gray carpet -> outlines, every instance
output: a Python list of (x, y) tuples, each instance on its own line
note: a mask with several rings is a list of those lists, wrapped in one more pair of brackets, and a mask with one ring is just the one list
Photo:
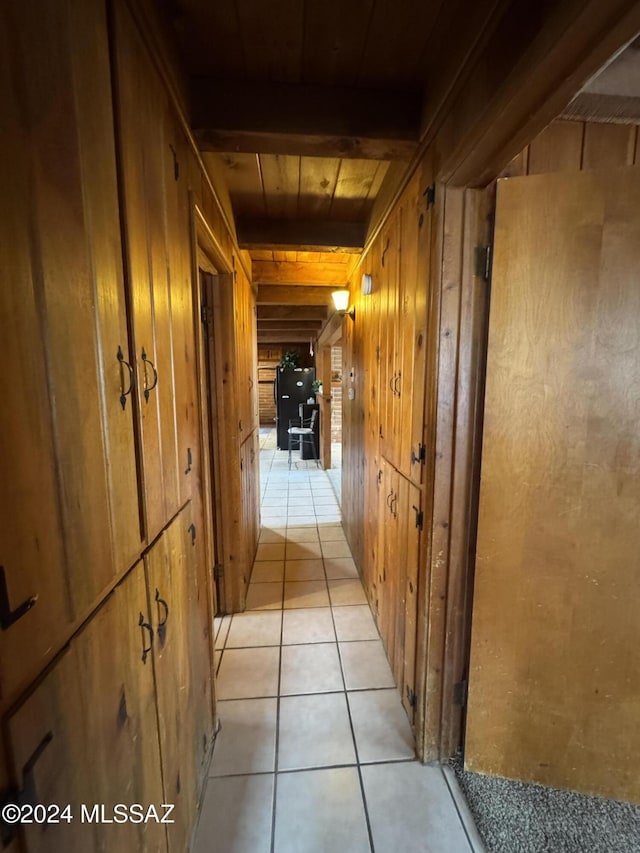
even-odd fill
[(640, 807), (627, 804), (500, 778), (483, 776), (462, 770), (458, 762), (451, 762), (488, 853), (588, 853), (640, 853)]

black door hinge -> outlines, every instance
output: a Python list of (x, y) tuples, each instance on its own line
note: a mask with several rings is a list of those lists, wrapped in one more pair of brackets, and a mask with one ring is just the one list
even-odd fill
[(195, 524), (192, 523), (187, 529), (191, 536), (192, 545), (195, 545), (196, 537), (196, 528)]
[(479, 246), (475, 247), (474, 260), (474, 271), (476, 276), (481, 278), (486, 281), (489, 281), (491, 276), (492, 256), (492, 245), (487, 245), (485, 246)]
[(214, 566), (214, 580), (221, 580), (224, 575), (224, 567), (222, 563), (216, 563)]
[(426, 445), (420, 443), (418, 446), (418, 455), (416, 455), (412, 448), (411, 457), (411, 463), (414, 464), (418, 462), (424, 463), (426, 460)]
[(435, 204), (436, 191), (435, 183), (426, 188), (424, 192), (424, 197), (425, 195), (427, 210)]
[(416, 709), (417, 707), (417, 695), (407, 684), (406, 689), (407, 699), (411, 708)]
[(419, 510), (415, 505), (412, 507), (416, 514), (416, 528), (422, 530), (424, 523), (424, 512)]
[(466, 707), (468, 695), (468, 681), (464, 679), (454, 685), (453, 692), (453, 703), (461, 707)]

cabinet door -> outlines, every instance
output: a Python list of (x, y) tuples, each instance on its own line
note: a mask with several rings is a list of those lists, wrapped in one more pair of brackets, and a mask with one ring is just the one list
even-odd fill
[(172, 108), (166, 103), (163, 128), (164, 136), (164, 176), (167, 218), (167, 252), (171, 289), (171, 323), (178, 464), (178, 489), (180, 506), (184, 505), (197, 491), (196, 478), (201, 466), (199, 410), (197, 400), (197, 375), (191, 235), (187, 166), (188, 158), (187, 141)]
[(91, 803), (90, 772), (96, 769), (86, 752), (83, 725), (83, 708), (81, 698), (76, 649), (74, 645), (65, 651), (27, 699), (9, 719), (7, 727), (15, 769), (14, 783), (21, 792), (23, 800), (33, 804), (56, 804), (64, 808), (68, 803), (72, 822), (63, 819), (60, 823), (47, 825), (23, 824), (21, 835), (23, 850), (27, 853), (49, 853), (53, 850), (63, 850), (67, 853), (91, 853), (98, 850), (96, 826), (80, 822), (81, 803)]
[(380, 498), (379, 523), (380, 532), (377, 585), (378, 615), (378, 625), (389, 661), (393, 660), (395, 645), (395, 631), (396, 605), (395, 601), (397, 561), (397, 508), (398, 494), (397, 471), (383, 459)]
[[(148, 586), (155, 628), (154, 661), (165, 801), (176, 804), (175, 814), (176, 822), (168, 828), (170, 851), (182, 851), (186, 848), (197, 807), (202, 764), (209, 750), (211, 731), (211, 698), (207, 691), (206, 680), (211, 674), (209, 663), (210, 645), (208, 633), (193, 630), (197, 613), (196, 546), (198, 531), (191, 517), (191, 506), (187, 505), (145, 557)], [(203, 698), (208, 716), (203, 713)]]
[[(140, 803), (144, 806), (174, 802), (163, 797), (152, 659), (150, 622), (144, 568), (141, 561), (125, 578), (75, 641), (83, 716), (82, 728), (86, 751), (82, 763), (86, 777), (86, 790), (91, 792), (91, 802), (104, 804), (108, 815), (116, 804)], [(166, 849), (165, 826), (152, 820), (145, 823), (128, 823), (98, 826), (99, 850), (131, 850), (152, 852)]]
[(166, 152), (162, 123), (167, 105), (167, 98), (135, 25), (123, 5), (116, 6), (115, 51), (117, 127), (125, 235), (126, 258), (136, 358), (136, 391), (141, 449), (144, 515), (147, 542), (155, 537), (179, 506), (178, 457), (174, 401), (174, 378), (171, 318), (171, 293), (169, 275), (166, 226)]
[[(422, 464), (419, 457), (419, 448), (422, 438), (422, 415), (424, 403), (424, 373), (425, 327), (426, 316), (418, 316), (418, 310), (424, 315), (424, 296), (418, 296), (418, 288), (426, 289), (427, 279), (418, 282), (419, 265), (418, 260), (424, 249), (421, 245), (421, 229), (424, 225), (424, 214), (421, 210), (422, 197), (419, 191), (419, 176), (416, 176), (406, 191), (402, 208), (402, 240), (399, 270), (399, 295), (398, 328), (400, 343), (397, 354), (399, 372), (401, 376), (398, 388), (395, 434), (398, 442), (396, 453), (398, 468), (403, 475), (420, 482)], [(414, 411), (421, 413), (416, 425), (419, 429), (418, 435), (414, 435)], [(422, 227), (419, 223), (422, 215)]]
[(35, 676), (68, 635), (69, 624), (85, 616), (115, 575), (132, 564), (140, 544), (137, 481), (129, 375), (126, 325), (105, 14), (100, 4), (41, 4), (34, 1), (3, 5), (1, 26), (5, 67), (0, 88), (4, 126), (0, 164), (3, 193), (3, 272), (12, 285), (2, 288), (3, 366), (2, 457), (0, 472), (3, 527), (0, 560), (11, 609), (37, 595), (37, 605), (5, 631), (2, 655), (2, 696), (6, 701)]
[(8, 729), (16, 767), (16, 784), (25, 789), (32, 803), (70, 805), (73, 821), (42, 827), (34, 824), (25, 826), (24, 843), (26, 853), (44, 853), (52, 850), (77, 851), (135, 850), (155, 853), (166, 849), (165, 827), (158, 823), (98, 823), (82, 821), (82, 804), (92, 811), (94, 804), (103, 804), (105, 817), (112, 817), (114, 803), (156, 805), (163, 803), (151, 656), (143, 663), (143, 650), (151, 634), (139, 624), (141, 616), (148, 623), (146, 592), (142, 564), (136, 565), (30, 695), (9, 720)]
[(416, 658), (416, 634), (418, 622), (418, 568), (420, 537), (419, 515), (420, 509), (420, 490), (403, 477), (399, 477), (400, 488), (399, 511), (400, 571), (398, 581), (398, 617), (396, 621), (396, 649), (394, 667), (396, 680), (409, 721), (413, 723), (416, 705), (415, 690)]
[(397, 281), (398, 241), (397, 216), (394, 216), (387, 224), (381, 236), (380, 260), (381, 266), (381, 297), (379, 338), (380, 342), (380, 433), (382, 454), (391, 462), (395, 461), (394, 411), (398, 380), (395, 355), (396, 339)]

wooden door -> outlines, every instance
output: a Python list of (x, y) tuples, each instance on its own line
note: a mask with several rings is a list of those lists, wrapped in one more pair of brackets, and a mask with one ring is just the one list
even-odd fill
[(15, 781), (30, 803), (70, 805), (71, 822), (64, 819), (45, 827), (36, 824), (24, 825), (24, 853), (57, 850), (74, 851), (134, 850), (156, 853), (166, 849), (165, 826), (152, 821), (145, 823), (103, 823), (83, 821), (82, 804), (88, 805), (90, 815), (94, 804), (103, 804), (105, 817), (111, 818), (115, 804), (159, 804), (163, 801), (153, 673), (150, 654), (143, 660), (144, 647), (150, 648), (150, 633), (139, 622), (148, 623), (147, 597), (143, 567), (140, 562), (125, 578), (9, 720), (8, 730), (15, 767)]
[(202, 465), (199, 436), (200, 430), (200, 413), (198, 408), (196, 358), (194, 296), (192, 272), (190, 205), (187, 177), (188, 143), (171, 106), (167, 102), (164, 117), (164, 178), (167, 216), (167, 254), (171, 291), (171, 335), (174, 382), (174, 406), (176, 419), (178, 500), (181, 507), (198, 491), (198, 474)]
[[(152, 654), (152, 634), (147, 626), (151, 623), (143, 563), (139, 562), (120, 584), (75, 641), (82, 714), (81, 726), (84, 754), (79, 760), (84, 778), (84, 802), (105, 804), (106, 815), (111, 815), (115, 804), (154, 804), (175, 802), (163, 798)], [(126, 823), (98, 826), (99, 850), (136, 850), (152, 853), (166, 849), (166, 827), (152, 820), (144, 823)]]
[(77, 656), (73, 647), (67, 649), (28, 698), (9, 719), (7, 727), (15, 771), (14, 783), (23, 800), (33, 805), (54, 803), (61, 806), (69, 804), (72, 821), (63, 820), (48, 825), (24, 824), (21, 835), (24, 853), (48, 853), (52, 850), (63, 850), (72, 853), (84, 853), (98, 850), (95, 826), (80, 823), (81, 804), (91, 801), (87, 788), (89, 780), (87, 771)]
[(176, 804), (175, 814), (176, 822), (168, 827), (169, 849), (175, 853), (186, 848), (196, 812), (204, 762), (209, 753), (212, 733), (212, 718), (210, 650), (210, 635), (201, 622), (202, 612), (198, 606), (196, 561), (198, 532), (189, 503), (179, 514), (145, 557), (147, 578), (155, 637), (153, 652), (165, 801)]
[(403, 508), (406, 508), (401, 534), (403, 545), (403, 553), (404, 569), (402, 575), (403, 591), (402, 634), (401, 632), (402, 653), (399, 663), (398, 686), (402, 695), (402, 701), (410, 721), (413, 725), (415, 715), (416, 703), (416, 654), (418, 611), (419, 551), (421, 523), (421, 494), (419, 488), (404, 480)]
[[(68, 636), (70, 626), (86, 617), (112, 579), (132, 565), (141, 544), (130, 382), (119, 222), (106, 16), (101, 4), (46, 4), (27, 2), (2, 5), (0, 28), (5, 63), (0, 87), (3, 121), (0, 179), (3, 189), (3, 285), (0, 306), (4, 340), (1, 391), (5, 403), (0, 414), (0, 499), (2, 522), (0, 565), (12, 614), (3, 614), (1, 701), (8, 702), (33, 679)], [(23, 617), (6, 625), (7, 617), (22, 613)], [(36, 601), (30, 610), (21, 606)]]
[(640, 287), (640, 171), (628, 170), (515, 178), (499, 182), (489, 336), (486, 397), (465, 763), (469, 769), (639, 802), (640, 700), (637, 677), (640, 667), (639, 575), (640, 439)]
[[(176, 265), (176, 278), (184, 287), (184, 277), (176, 261), (177, 251), (169, 252), (167, 244), (167, 207), (171, 208), (170, 224), (176, 224), (171, 203), (167, 201), (168, 185), (175, 180), (173, 159), (166, 131), (159, 120), (168, 111), (167, 96), (135, 25), (123, 4), (117, 4), (114, 43), (117, 116), (117, 134), (125, 232), (125, 253), (131, 309), (132, 337), (135, 347), (136, 398), (139, 417), (145, 531), (147, 541), (152, 541), (180, 506), (180, 493), (178, 472), (185, 459), (179, 460), (177, 444), (171, 308), (171, 259)], [(186, 224), (183, 235), (188, 239)]]

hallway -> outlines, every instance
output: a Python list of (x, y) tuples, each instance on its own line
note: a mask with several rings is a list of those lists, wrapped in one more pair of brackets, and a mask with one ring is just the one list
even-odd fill
[(263, 527), (249, 590), (249, 611), (216, 620), (217, 697), (221, 728), (215, 745), (195, 846), (196, 853), (276, 853), (334, 850), (349, 853), (360, 851), (425, 850), (446, 853), (483, 849), (471, 843), (476, 834), (448, 768), (421, 766), (414, 758), (411, 731), (340, 523), (339, 509), (327, 475), (305, 461), (289, 473), (286, 453), (275, 449), (271, 435), (262, 436), (261, 459)]

